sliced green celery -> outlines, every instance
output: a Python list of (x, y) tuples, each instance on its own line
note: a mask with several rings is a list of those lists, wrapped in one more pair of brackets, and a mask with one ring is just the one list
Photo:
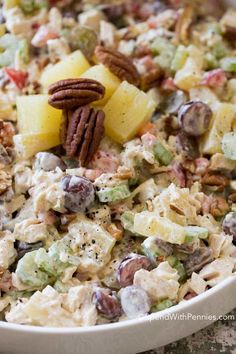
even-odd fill
[(125, 199), (131, 195), (130, 191), (127, 185), (126, 184), (122, 184), (114, 187), (105, 187), (97, 191), (97, 195), (100, 201), (100, 202), (104, 203), (109, 202), (113, 202)]
[(179, 277), (178, 281), (181, 282), (183, 282), (186, 278), (186, 271), (183, 265), (179, 260), (178, 258), (173, 255), (170, 256), (166, 258), (166, 259), (172, 268), (176, 269), (178, 273)]
[(165, 38), (159, 36), (152, 42), (151, 46), (151, 50), (154, 56), (155, 56), (154, 60), (156, 64), (157, 64), (164, 69), (170, 69), (172, 60), (173, 60), (175, 53), (176, 47)]
[(39, 9), (44, 7), (48, 7), (48, 1), (46, 0), (20, 0), (19, 3), (20, 8), (27, 14), (30, 14), (35, 11), (39, 10)]
[(131, 211), (128, 211), (124, 212), (121, 216), (121, 220), (122, 226), (123, 226), (125, 230), (132, 232), (133, 232), (134, 219), (135, 213)]
[(156, 304), (152, 306), (151, 311), (152, 313), (162, 311), (172, 306), (173, 306), (173, 302), (171, 300), (167, 299), (163, 300)]
[(222, 150), (225, 156), (226, 157), (231, 160), (236, 160), (236, 134), (235, 132), (232, 132), (224, 134), (222, 141)]
[(186, 226), (185, 228), (186, 234), (185, 243), (190, 243), (195, 239), (193, 238), (207, 239), (209, 234), (208, 230), (206, 228), (197, 226)]
[(175, 71), (175, 72), (181, 69), (184, 65), (188, 57), (188, 51), (186, 47), (182, 45), (179, 45), (175, 53), (175, 55), (172, 61), (171, 66), (171, 70)]
[(221, 68), (226, 71), (229, 72), (231, 72), (236, 73), (236, 57), (227, 57), (223, 59), (220, 62)]
[(163, 144), (159, 141), (157, 141), (154, 147), (154, 154), (157, 160), (163, 165), (167, 166), (172, 162), (173, 158), (173, 157), (172, 153), (165, 148)]
[(16, 272), (17, 275), (21, 281), (25, 284), (30, 286), (34, 288), (41, 288), (47, 285), (49, 281), (49, 278), (48, 274), (43, 271), (40, 270), (37, 265), (35, 261), (36, 253), (37, 255), (38, 249), (37, 251), (33, 251), (26, 254), (19, 261), (17, 265)]

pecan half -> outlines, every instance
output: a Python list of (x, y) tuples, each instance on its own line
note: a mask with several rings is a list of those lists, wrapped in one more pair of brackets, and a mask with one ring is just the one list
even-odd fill
[(103, 46), (97, 46), (95, 50), (95, 54), (99, 62), (100, 62), (110, 69), (111, 73), (112, 72), (122, 80), (122, 81), (125, 80), (134, 85), (139, 86), (140, 82), (140, 76), (138, 72), (131, 59), (126, 56), (118, 51), (116, 50), (104, 48)]
[(50, 95), (48, 103), (55, 108), (60, 109), (72, 109), (80, 107), (101, 99), (104, 97), (105, 91), (104, 86), (97, 81), (92, 79), (81, 78), (79, 79), (71, 79), (61, 80), (49, 86), (49, 90), (48, 91)]
[(92, 158), (94, 154), (97, 150), (104, 133), (104, 112), (100, 110), (96, 111), (92, 108), (87, 105), (79, 108), (73, 112), (64, 111), (63, 116), (63, 120), (61, 132), (61, 137), (62, 143), (68, 157), (78, 157), (81, 166), (86, 166)]

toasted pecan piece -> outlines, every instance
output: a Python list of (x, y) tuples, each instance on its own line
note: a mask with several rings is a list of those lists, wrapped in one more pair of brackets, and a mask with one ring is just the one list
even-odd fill
[(2, 170), (0, 172), (0, 195), (2, 195), (5, 191), (6, 193), (7, 189), (11, 187), (12, 183), (12, 179), (10, 174), (9, 173)]
[(119, 241), (123, 238), (124, 234), (124, 229), (120, 222), (114, 222), (116, 223), (111, 223), (107, 226), (107, 230), (111, 235), (113, 237), (118, 241)]
[(177, 43), (187, 43), (188, 41), (189, 33), (190, 33), (189, 29), (193, 21), (194, 17), (194, 10), (192, 6), (189, 5), (185, 7), (180, 14), (176, 24), (175, 33), (175, 39)]
[(236, 203), (236, 193), (234, 192), (235, 193), (231, 193), (228, 197), (228, 201), (232, 203)]
[(50, 95), (48, 103), (55, 108), (60, 109), (74, 109), (88, 104), (94, 101), (99, 100), (103, 98), (105, 93), (105, 89), (103, 85), (96, 80), (83, 78), (77, 79), (71, 79), (61, 80), (56, 82), (49, 86), (49, 90), (48, 91)]
[(233, 41), (234, 43), (236, 36), (236, 31), (235, 14), (235, 10), (234, 12), (232, 8), (229, 8), (223, 16), (220, 21), (221, 30), (225, 38), (226, 38), (230, 41)]
[(226, 198), (220, 197), (222, 196), (217, 196), (212, 199), (212, 201), (210, 209), (210, 213), (215, 217), (221, 217), (225, 215), (229, 210), (230, 209), (229, 205), (225, 199)]
[(104, 133), (104, 112), (100, 110), (96, 111), (88, 105), (79, 108), (73, 112), (64, 111), (63, 116), (63, 125), (61, 131), (61, 135), (62, 143), (66, 151), (66, 155), (71, 158), (72, 157), (78, 157), (81, 166), (86, 166), (92, 158), (94, 154), (97, 150)]
[(162, 70), (158, 67), (157, 67), (153, 69), (152, 69), (144, 75), (143, 76), (141, 79), (141, 88), (145, 91), (146, 91), (152, 88), (157, 87), (160, 83), (161, 78), (162, 80), (163, 74)]
[(12, 147), (13, 145), (13, 137), (15, 134), (15, 129), (12, 123), (10, 122), (6, 122), (2, 120), (0, 120), (0, 144), (2, 144), (5, 148), (8, 147)]
[(229, 178), (223, 175), (217, 174), (210, 174), (206, 173), (202, 178), (201, 182), (203, 185), (214, 186), (222, 186), (224, 187), (228, 186), (230, 182)]
[(131, 59), (118, 51), (117, 50), (104, 48), (103, 46), (97, 46), (95, 50), (95, 54), (99, 62), (100, 62), (110, 69), (111, 73), (112, 72), (123, 81), (124, 80), (125, 80), (134, 85), (139, 86), (140, 82), (140, 76), (138, 72)]

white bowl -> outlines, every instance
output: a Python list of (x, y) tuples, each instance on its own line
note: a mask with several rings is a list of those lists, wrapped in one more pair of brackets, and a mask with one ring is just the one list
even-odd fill
[[(218, 316), (223, 315), (236, 308), (236, 273), (213, 288), (198, 296), (188, 301), (183, 302), (173, 307), (158, 313), (152, 314), (138, 319), (125, 321), (117, 323), (83, 328), (44, 328), (18, 325), (0, 322), (0, 352), (6, 354), (96, 354), (100, 353), (107, 354), (126, 354), (137, 353), (167, 344), (189, 335), (207, 326), (211, 323), (217, 320)], [(194, 315), (198, 317), (193, 318)]]

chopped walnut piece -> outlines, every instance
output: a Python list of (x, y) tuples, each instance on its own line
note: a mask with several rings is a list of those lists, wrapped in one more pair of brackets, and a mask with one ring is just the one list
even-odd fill
[(5, 147), (12, 147), (13, 145), (13, 137), (15, 133), (15, 130), (13, 124), (9, 122), (5, 122), (1, 120), (0, 121), (0, 144), (1, 144)]
[(134, 50), (134, 56), (138, 58), (142, 58), (148, 55), (151, 55), (151, 50), (149, 46), (145, 44), (141, 43), (140, 42), (139, 46), (137, 46)]
[(0, 272), (0, 293), (1, 291), (6, 292), (10, 291), (10, 290), (12, 286), (12, 278), (11, 274), (8, 270), (4, 271), (1, 275), (1, 269)]
[(152, 88), (157, 87), (160, 83), (161, 78), (162, 80), (163, 74), (162, 70), (158, 67), (157, 67), (153, 69), (152, 69), (141, 77), (141, 86), (142, 90), (146, 91)]
[(201, 181), (203, 185), (212, 186), (221, 186), (225, 187), (229, 185), (230, 181), (228, 177), (218, 174), (213, 174), (211, 175), (207, 173), (203, 176)]
[(196, 170), (196, 166), (194, 162), (195, 161), (189, 160), (184, 160), (182, 163), (183, 168), (187, 171), (188, 171), (193, 174), (194, 174)]
[(192, 7), (190, 6), (186, 6), (181, 13), (177, 21), (175, 31), (175, 38), (177, 43), (181, 43), (181, 42), (185, 43), (188, 41), (189, 33), (189, 28), (193, 20), (194, 16), (194, 11)]
[(4, 268), (0, 266), (0, 277), (4, 274), (5, 270)]
[(235, 23), (236, 16), (236, 12), (234, 9), (230, 8), (229, 8), (220, 21), (220, 23), (221, 29), (224, 35), (228, 40), (232, 40), (233, 41), (235, 40), (236, 28), (236, 21)]
[(205, 175), (207, 170), (209, 166), (209, 162), (208, 159), (201, 157), (199, 159), (198, 157), (195, 161), (196, 168), (195, 173), (200, 176), (201, 176)]
[(66, 232), (68, 231), (68, 227), (70, 223), (74, 221), (76, 218), (76, 213), (71, 213), (73, 214), (63, 214), (60, 219), (60, 223), (59, 230), (62, 232)]
[(7, 147), (6, 149), (1, 143), (0, 146), (0, 167), (2, 167), (9, 164), (13, 161), (14, 157), (14, 152), (13, 148)]
[(223, 216), (229, 211), (229, 205), (226, 200), (222, 197), (218, 196), (219, 197), (212, 198), (212, 200), (210, 208), (210, 212), (214, 217), (218, 217)]
[(154, 207), (153, 209), (153, 204), (151, 200), (147, 200), (146, 203), (147, 210), (150, 212), (154, 212), (153, 211)]
[(117, 176), (119, 179), (124, 180), (129, 179), (134, 177), (133, 172), (130, 168), (124, 166), (120, 166), (117, 171)]
[(2, 170), (0, 172), (0, 195), (1, 195), (5, 192), (6, 192), (9, 187), (11, 187), (12, 183), (12, 179), (9, 173), (6, 172)]
[(220, 153), (215, 153), (211, 158), (210, 162), (209, 171), (212, 171), (216, 172), (223, 173), (231, 172), (236, 169), (236, 161), (231, 160), (225, 157), (224, 155)]
[(23, 87), (22, 94), (25, 95), (31, 95), (40, 94), (41, 90), (41, 84), (37, 81), (31, 81), (33, 82), (29, 82), (29, 83), (24, 89)]
[(124, 230), (121, 224), (117, 222), (116, 223), (112, 223), (107, 227), (107, 231), (118, 241), (121, 240), (124, 234)]
[(235, 192), (231, 194), (230, 194), (228, 198), (229, 201), (235, 203), (236, 203), (236, 192)]

